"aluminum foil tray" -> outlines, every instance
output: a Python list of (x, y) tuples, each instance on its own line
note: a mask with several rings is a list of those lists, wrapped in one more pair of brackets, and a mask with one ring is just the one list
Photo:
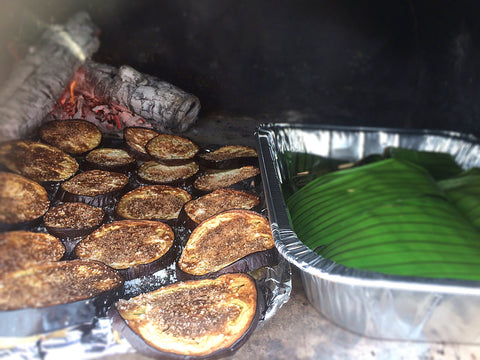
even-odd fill
[(477, 138), (464, 134), (450, 132), (380, 128), (369, 128), (290, 124), (262, 124), (257, 128), (256, 137), (267, 206), (277, 248), (284, 258), (299, 269), (306, 294), (312, 305), (322, 314), (334, 323), (358, 334), (382, 339), (466, 343), (479, 344), (480, 338), (480, 282), (387, 275), (348, 268), (321, 257), (304, 245), (297, 237), (291, 226), (282, 192), (282, 184), (287, 179), (282, 154), (286, 151), (305, 152), (327, 157), (354, 161), (372, 153), (381, 153), (386, 146), (396, 146), (420, 150), (450, 152), (464, 168), (480, 166), (480, 143)]

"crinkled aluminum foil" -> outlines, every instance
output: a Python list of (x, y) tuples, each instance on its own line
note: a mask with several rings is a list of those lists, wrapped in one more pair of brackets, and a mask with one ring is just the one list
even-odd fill
[(379, 128), (357, 128), (332, 126), (289, 124), (263, 124), (257, 130), (257, 143), (268, 211), (277, 248), (286, 260), (300, 269), (303, 283), (308, 298), (314, 307), (334, 323), (359, 334), (382, 339), (468, 343), (480, 343), (480, 282), (442, 279), (435, 279), (388, 275), (348, 268), (321, 257), (305, 246), (297, 237), (289, 221), (281, 187), (286, 177), (280, 154), (286, 151), (306, 152), (327, 157), (354, 161), (370, 154), (381, 153), (386, 146), (396, 146), (420, 150), (450, 152), (465, 169), (480, 166), (480, 143), (474, 136), (452, 132)]

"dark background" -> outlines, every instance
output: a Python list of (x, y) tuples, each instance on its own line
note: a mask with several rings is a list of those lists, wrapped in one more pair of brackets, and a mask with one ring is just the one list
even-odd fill
[(13, 66), (49, 23), (64, 23), (75, 11), (86, 10), (101, 30), (101, 46), (93, 60), (115, 65), (128, 64), (143, 72), (154, 75), (198, 96), (202, 104), (201, 116), (220, 114), (281, 119), (286, 114), (300, 114), (303, 120), (337, 124), (446, 129), (480, 134), (480, 1), (350, 0), (273, 0), (269, 1), (253, 0), (154, 0), (150, 1), (106, 0), (61, 1), (57, 0), (0, 0), (0, 83), (5, 80)]

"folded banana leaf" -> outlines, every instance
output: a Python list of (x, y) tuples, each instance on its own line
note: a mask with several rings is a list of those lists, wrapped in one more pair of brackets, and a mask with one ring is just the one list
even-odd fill
[(449, 202), (443, 191), (425, 169), (410, 162), (389, 159), (362, 166), (335, 172), (319, 177), (300, 189), (286, 201), (294, 230), (304, 243), (322, 256), (348, 267), (397, 275), (401, 275), (480, 280), (480, 233), (466, 217)]
[(336, 170), (344, 164), (348, 163), (348, 161), (328, 158), (318, 155), (307, 153), (286, 151), (280, 155), (284, 157), (280, 163), (285, 164), (284, 170), (285, 178), (289, 180), (282, 185), (282, 190), (286, 198), (314, 179), (318, 177)]
[(480, 230), (480, 168), (472, 168), (453, 178), (444, 180), (438, 182), (439, 187), (444, 190), (447, 197), (452, 204), (468, 219)]
[(462, 169), (451, 154), (443, 152), (423, 151), (416, 150), (398, 147), (386, 147), (384, 151), (384, 158), (394, 158), (398, 160), (409, 161), (425, 168), (432, 175), (435, 180), (440, 180), (450, 178), (461, 173)]

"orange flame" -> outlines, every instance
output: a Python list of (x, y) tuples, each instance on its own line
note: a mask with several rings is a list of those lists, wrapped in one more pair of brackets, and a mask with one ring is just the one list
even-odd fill
[(71, 95), (70, 101), (72, 106), (74, 107), (75, 105), (75, 103), (74, 90), (76, 83), (75, 79), (70, 85), (70, 97)]

